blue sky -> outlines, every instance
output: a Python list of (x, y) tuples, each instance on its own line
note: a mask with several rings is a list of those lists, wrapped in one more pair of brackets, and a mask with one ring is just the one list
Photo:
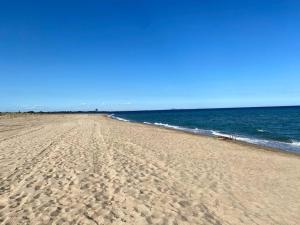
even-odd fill
[(37, 110), (114, 110), (226, 107), (276, 105), (300, 105), (300, 1), (281, 0), (221, 1), (208, 0), (188, 1), (141, 0), (65, 1), (12, 1), (0, 1), (0, 111)]

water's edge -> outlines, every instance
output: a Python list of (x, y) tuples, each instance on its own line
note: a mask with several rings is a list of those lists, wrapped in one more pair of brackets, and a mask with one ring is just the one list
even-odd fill
[(250, 146), (260, 147), (264, 149), (274, 151), (286, 153), (291, 153), (300, 156), (300, 145), (299, 148), (297, 143), (296, 146), (290, 146), (294, 144), (292, 144), (276, 141), (274, 141), (259, 139), (238, 136), (226, 134), (211, 130), (198, 129), (198, 128), (194, 129), (177, 126), (167, 124), (159, 123), (154, 123), (134, 121), (129, 120), (119, 117), (118, 117), (113, 114), (106, 114), (107, 117), (113, 119), (125, 122), (135, 123), (147, 125), (156, 127), (160, 127), (178, 131), (180, 131), (196, 135), (212, 137), (215, 137), (227, 139), (238, 143), (252, 145)]

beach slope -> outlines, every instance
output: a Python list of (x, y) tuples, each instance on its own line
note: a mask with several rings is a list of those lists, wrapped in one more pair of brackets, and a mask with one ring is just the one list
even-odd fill
[(279, 224), (298, 225), (300, 220), (300, 157), (295, 155), (266, 150), (258, 147), (221, 140), (140, 124), (118, 121), (99, 115), (25, 115), (11, 118), (4, 116), (0, 117), (0, 224), (173, 224)]

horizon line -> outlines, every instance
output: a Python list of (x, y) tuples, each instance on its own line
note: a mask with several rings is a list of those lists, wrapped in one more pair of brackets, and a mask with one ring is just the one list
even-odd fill
[(170, 111), (175, 110), (173, 111), (188, 110), (202, 110), (221, 109), (235, 109), (254, 108), (278, 108), (283, 107), (281, 108), (288, 107), (300, 107), (300, 105), (275, 105), (271, 106), (252, 106), (232, 107), (219, 107), (213, 108), (215, 107), (209, 108), (178, 108), (158, 109), (150, 109), (138, 110), (140, 109), (134, 110), (85, 110), (56, 110), (52, 111), (34, 110), (20, 111), (22, 110), (16, 111), (0, 111), (0, 113), (105, 113), (124, 112), (136, 112), (155, 111)]

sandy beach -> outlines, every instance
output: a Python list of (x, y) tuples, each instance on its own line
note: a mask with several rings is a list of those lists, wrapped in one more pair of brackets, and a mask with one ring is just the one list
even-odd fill
[(157, 127), (114, 120), (101, 115), (27, 115), (12, 117), (6, 115), (0, 117), (0, 224), (153, 224), (177, 225), (186, 224), (226, 224), (297, 225), (300, 221), (300, 157), (296, 155), (265, 150), (261, 148), (203, 136), (199, 136)]

